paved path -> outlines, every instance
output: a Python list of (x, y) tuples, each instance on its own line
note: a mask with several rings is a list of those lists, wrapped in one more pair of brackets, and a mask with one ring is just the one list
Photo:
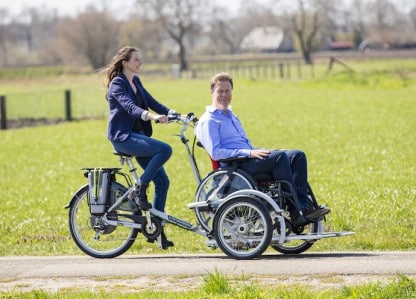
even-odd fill
[(122, 277), (137, 281), (132, 283), (148, 282), (157, 277), (166, 280), (177, 277), (179, 281), (186, 277), (191, 279), (185, 283), (190, 284), (197, 276), (199, 283), (201, 276), (217, 271), (223, 274), (232, 275), (249, 275), (261, 277), (309, 277), (317, 276), (326, 277), (330, 276), (355, 277), (373, 277), (391, 277), (398, 273), (416, 278), (416, 251), (404, 252), (378, 252), (331, 252), (317, 253), (309, 252), (298, 255), (266, 254), (255, 260), (240, 261), (229, 258), (223, 254), (181, 255), (125, 255), (112, 259), (97, 259), (86, 256), (23, 257), (0, 257), (0, 290), (8, 289), (24, 284), (28, 287), (37, 288), (58, 288), (62, 284), (70, 287), (71, 283), (80, 286), (80, 280), (87, 284), (94, 280), (96, 285), (104, 277), (111, 277), (115, 279)]

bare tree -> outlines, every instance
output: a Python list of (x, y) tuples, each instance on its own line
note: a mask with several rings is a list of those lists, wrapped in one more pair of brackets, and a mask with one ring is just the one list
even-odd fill
[(346, 8), (346, 14), (348, 14), (349, 22), (349, 27), (354, 33), (353, 40), (355, 48), (360, 50), (364, 50), (365, 46), (363, 47), (363, 42), (365, 38), (367, 32), (366, 23), (365, 18), (366, 20), (365, 8), (364, 3), (360, 0), (354, 0), (349, 7)]
[(410, 18), (414, 28), (415, 31), (416, 29), (416, 5), (410, 12)]
[(209, 43), (207, 47), (208, 53), (213, 55), (220, 54), (233, 54), (238, 53), (241, 41), (251, 28), (247, 30), (247, 28), (244, 16), (240, 15), (237, 17), (230, 19), (225, 9), (221, 7), (215, 7), (213, 10), (212, 16), (209, 22), (208, 32), (207, 32), (209, 39)]
[(340, 4), (334, 1), (316, 0), (307, 1), (307, 8), (304, 0), (298, 0), (298, 10), (291, 19), (293, 29), (298, 39), (301, 50), (305, 63), (309, 64), (313, 64), (312, 56), (312, 52), (321, 48), (323, 43), (325, 43), (327, 38), (331, 36), (336, 30), (337, 25), (339, 25), (337, 20), (339, 11)]
[(163, 57), (164, 46), (163, 31), (160, 25), (155, 21), (140, 19), (137, 16), (126, 22), (121, 25), (121, 43), (124, 45), (130, 45), (135, 46), (140, 48), (144, 55), (146, 60), (148, 58), (155, 59), (159, 59)]
[(302, 54), (304, 59), (305, 63), (309, 64), (313, 63), (311, 54), (313, 49), (313, 45), (314, 39), (318, 32), (319, 28), (319, 12), (316, 10), (309, 12), (305, 9), (304, 0), (298, 0), (299, 12), (293, 16), (292, 20), (292, 24), (300, 45)]
[(8, 48), (7, 44), (10, 39), (10, 34), (7, 29), (7, 23), (9, 19), (9, 11), (6, 9), (0, 9), (0, 39), (1, 59), (1, 64), (7, 67), (9, 58), (8, 57)]
[(178, 56), (181, 71), (188, 69), (187, 54), (186, 42), (191, 43), (193, 35), (197, 34), (200, 30), (204, 16), (207, 10), (208, 4), (208, 0), (137, 0), (137, 4), (141, 6), (142, 18), (157, 20), (167, 34), (176, 44), (178, 48)]
[(105, 8), (100, 11), (91, 6), (81, 13), (74, 19), (68, 19), (61, 24), (60, 30), (61, 36), (71, 48), (72, 52), (82, 56), (87, 59), (93, 69), (98, 69), (104, 66), (119, 47), (120, 33), (120, 23)]
[(230, 17), (230, 12), (221, 6), (213, 7), (213, 12), (210, 21), (210, 29), (209, 31), (210, 43), (212, 54), (237, 54), (241, 49), (241, 43), (245, 36), (251, 32), (255, 27), (270, 26), (275, 26), (278, 21), (275, 15), (269, 6), (259, 4), (254, 2), (247, 1), (242, 3), (238, 11), (238, 15), (234, 17)]
[(394, 5), (387, 0), (376, 0), (373, 7), (373, 11), (375, 12), (375, 23), (377, 27), (378, 34), (381, 38), (383, 44), (388, 45), (391, 40), (390, 35), (391, 29), (394, 24), (396, 20), (395, 16), (396, 12)]

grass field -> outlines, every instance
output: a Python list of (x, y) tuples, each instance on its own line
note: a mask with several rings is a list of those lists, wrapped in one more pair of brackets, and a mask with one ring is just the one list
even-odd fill
[[(350, 62), (356, 73), (336, 72), (330, 76), (322, 76), (312, 81), (261, 81), (236, 78), (232, 109), (238, 114), (254, 144), (260, 147), (287, 148), (301, 148), (307, 153), (309, 161), (309, 180), (319, 201), (333, 209), (325, 224), (336, 230), (354, 230), (357, 235), (344, 238), (321, 240), (311, 250), (408, 250), (416, 248), (416, 224), (414, 210), (415, 195), (416, 75), (416, 60), (381, 62)], [(51, 255), (82, 254), (70, 238), (67, 226), (67, 211), (63, 207), (79, 187), (87, 182), (79, 168), (89, 166), (118, 166), (118, 161), (112, 154), (111, 144), (106, 140), (106, 105), (101, 79), (98, 75), (72, 75), (65, 74), (54, 77), (31, 78), (22, 80), (2, 79), (0, 83), (8, 99), (8, 113), (12, 118), (31, 114), (35, 117), (63, 115), (58, 99), (65, 89), (71, 89), (74, 97), (74, 116), (79, 118), (89, 116), (96, 119), (63, 123), (59, 125), (0, 131), (0, 234), (2, 238), (0, 245), (0, 255)], [(166, 166), (171, 179), (167, 212), (185, 220), (194, 221), (194, 214), (185, 205), (192, 202), (196, 186), (181, 143), (172, 134), (178, 133), (179, 127), (173, 124), (166, 126), (155, 125), (155, 137), (173, 144), (174, 154)], [(173, 109), (184, 113), (192, 111), (199, 115), (203, 113), (205, 105), (210, 104), (208, 85), (209, 77), (205, 80), (151, 80), (143, 78), (146, 87), (157, 98)], [(168, 234), (176, 246), (167, 252), (212, 252), (205, 245), (203, 237), (168, 225)], [(160, 252), (154, 247), (139, 239), (128, 253)], [(198, 152), (201, 171), (205, 174), (209, 171), (209, 162), (204, 152)]]

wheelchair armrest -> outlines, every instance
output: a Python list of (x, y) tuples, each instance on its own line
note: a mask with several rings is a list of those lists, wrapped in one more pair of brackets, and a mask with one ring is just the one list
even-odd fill
[(233, 163), (239, 163), (247, 161), (250, 158), (246, 156), (239, 156), (237, 157), (233, 157), (224, 159), (220, 159), (219, 162), (224, 163), (228, 163), (226, 164)]

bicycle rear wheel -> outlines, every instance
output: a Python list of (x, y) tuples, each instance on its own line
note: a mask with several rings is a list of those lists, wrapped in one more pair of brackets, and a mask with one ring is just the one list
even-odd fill
[[(71, 201), (71, 205), (69, 211), (69, 229), (73, 239), (76, 244), (82, 251), (91, 256), (97, 258), (112, 258), (120, 255), (127, 251), (133, 244), (138, 234), (138, 229), (121, 226), (105, 225), (99, 216), (91, 215), (89, 205), (89, 198), (88, 185), (85, 185), (76, 193)], [(118, 196), (124, 193), (127, 189), (119, 183), (112, 183), (111, 190), (112, 201), (114, 202)], [(111, 220), (118, 220), (122, 217), (115, 210), (114, 214), (106, 216)], [(123, 214), (130, 213), (134, 213), (131, 211), (127, 211), (125, 203), (121, 207)]]

